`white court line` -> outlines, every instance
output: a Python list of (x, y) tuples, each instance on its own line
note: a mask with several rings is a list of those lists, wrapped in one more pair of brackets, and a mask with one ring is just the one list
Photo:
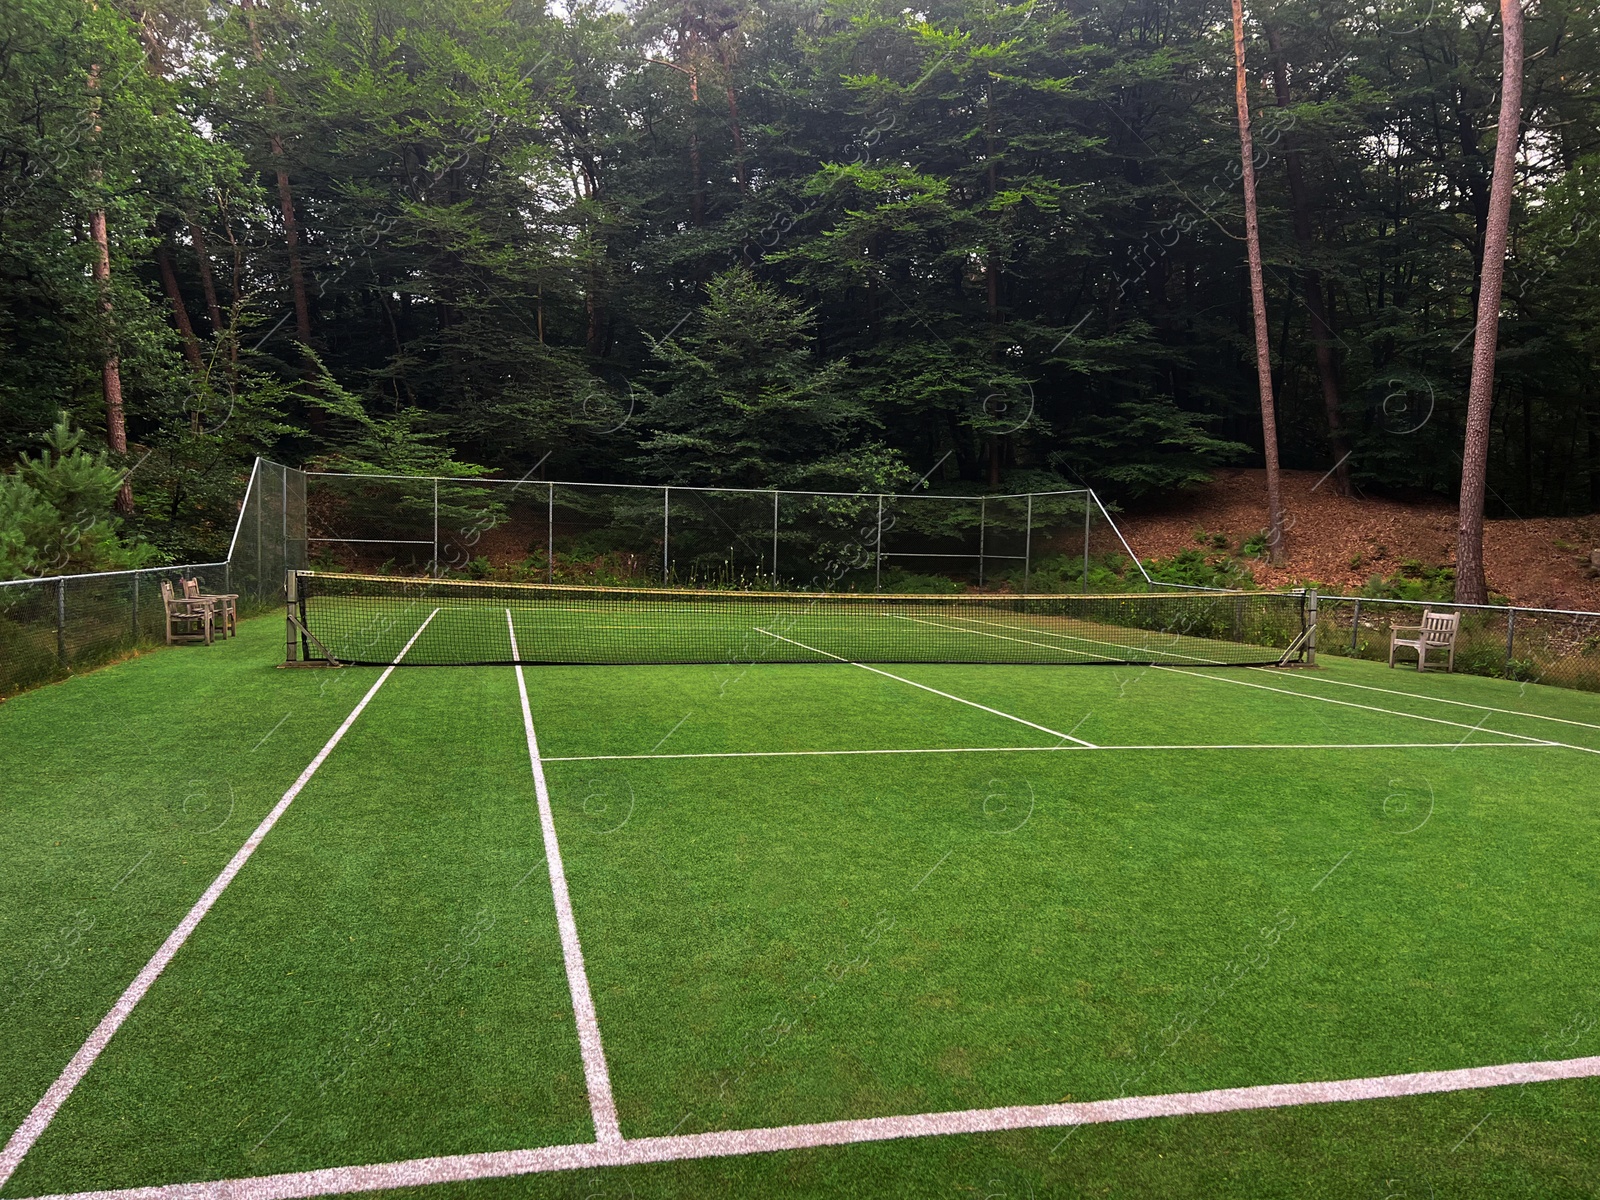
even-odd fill
[(542, 761), (549, 763), (635, 760), (714, 759), (814, 756), (910, 755), (1060, 752), (1314, 750), (1475, 749), (1492, 747), (1549, 749), (1562, 747), (1558, 743), (1535, 740), (1465, 743), (1437, 742), (1387, 743), (1292, 743), (1094, 745), (881, 749), (856, 749), (635, 754), (546, 757)]
[(946, 698), (1016, 722), (1051, 735), (1065, 741), (1070, 741), (1087, 748), (1096, 748), (1095, 744), (1032, 722), (1016, 716), (928, 686), (862, 663), (853, 662), (842, 657), (758, 627), (752, 627), (758, 632), (846, 664), (855, 666)]
[(1152, 669), (1192, 676), (1198, 678), (1275, 692), (1335, 705), (1450, 726), (1475, 732), (1483, 732), (1531, 743), (1583, 750), (1587, 748), (1494, 729), (1482, 729), (1480, 725), (1468, 725), (1464, 723), (1420, 714), (1388, 709), (1306, 692), (1260, 684), (1216, 674), (1209, 674), (1165, 665), (1157, 664)]
[[(622, 1141), (610, 1079), (559, 848), (547, 784), (538, 747), (522, 665), (516, 665), (515, 669), (550, 879), (591, 1110), (598, 1144), (616, 1145)], [(513, 658), (519, 657), (511, 611), (506, 609)]]
[(436, 607), (330, 738), (131, 983), (0, 1151), (0, 1187), (4, 1186), (129, 1015), (152, 986), (253, 853), (352, 726), (438, 612)]
[[(953, 614), (953, 619), (994, 625), (999, 628), (1006, 628), (1092, 644), (1112, 647), (1123, 651), (1140, 650), (1144, 652), (1210, 665), (1227, 665), (1219, 660), (1146, 645), (1138, 646), (1062, 633), (1044, 629), (1037, 629)], [(1187, 635), (1169, 635), (1176, 639)]]
[(1328, 1081), (1276, 1084), (1070, 1103), (1002, 1107), (840, 1121), (445, 1156), (236, 1179), (60, 1194), (35, 1200), (286, 1200), (549, 1172), (736, 1156), (914, 1138), (1049, 1128), (1428, 1095), (1600, 1076), (1600, 1056)]
[[(1085, 652), (1066, 647), (974, 630), (899, 614), (885, 614), (894, 618), (920, 623), (948, 631), (1006, 640), (1052, 650), (1059, 654), (1078, 656), (1077, 660), (1093, 660), (1092, 656)], [(1004, 628), (1017, 628), (1009, 625), (999, 625)], [(976, 620), (969, 618), (957, 618), (961, 619)]]
[[(1477, 710), (1561, 723), (1589, 729), (1600, 730), (1600, 725), (1519, 710), (1506, 709), (1397, 689), (1390, 689), (1333, 679), (1319, 674), (1307, 678), (1340, 686), (1429, 701), (1444, 704), (1471, 708)], [(1253, 667), (1248, 669), (1272, 672), (1269, 668)]]

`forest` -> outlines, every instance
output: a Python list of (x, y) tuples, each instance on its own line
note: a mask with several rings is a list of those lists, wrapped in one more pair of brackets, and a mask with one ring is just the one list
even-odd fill
[[(930, 0), (661, 0), (548, 8), (518, 0), (8, 0), (0, 12), (0, 464), (0, 576), (214, 557), (225, 545), (254, 455), (331, 470), (854, 490), (1014, 491), (1088, 485), (1123, 506), (1263, 458), (1229, 9), (1206, 0)], [(1502, 86), (1500, 10), (1458, 0), (1275, 0), (1244, 6), (1245, 49), (1277, 434), (1283, 466), (1329, 472), (1329, 486), (1365, 494), (1455, 496), (1461, 484), (1463, 435)], [(1600, 14), (1588, 0), (1541, 0), (1527, 7), (1522, 108), (1489, 437), (1486, 504), (1490, 515), (1560, 515), (1600, 509)], [(89, 496), (106, 510), (64, 553), (41, 555)]]

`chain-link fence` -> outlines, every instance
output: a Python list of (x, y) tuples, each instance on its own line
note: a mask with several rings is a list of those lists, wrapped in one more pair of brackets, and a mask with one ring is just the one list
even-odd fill
[(240, 594), (242, 607), (257, 608), (281, 602), (286, 571), (306, 568), (306, 475), (302, 471), (257, 458), (240, 511), (228, 556), (234, 592)]
[(1047, 592), (1121, 591), (1148, 581), (1094, 493), (1085, 490), (1001, 496), (903, 495), (457, 479), (307, 473), (306, 508), (311, 562), (320, 569), (629, 585), (667, 584), (714, 588), (879, 591), (939, 591), (973, 586)]
[(247, 487), (227, 561), (0, 582), (0, 697), (99, 664), (165, 640), (165, 611), (160, 584), (169, 583), (179, 592), (179, 578), (197, 578), (202, 592), (238, 595), (241, 616), (281, 603), (286, 570), (305, 567), (305, 473), (258, 459)]
[[(1318, 652), (1387, 662), (1392, 631), (1396, 626), (1419, 626), (1424, 610), (1461, 613), (1454, 667), (1459, 672), (1600, 692), (1600, 613), (1576, 611), (1346, 597), (1321, 596), (1318, 608)], [(1396, 661), (1415, 664), (1415, 652), (1403, 649)]]
[(65, 675), (74, 669), (102, 664), (139, 647), (164, 640), (165, 616), (160, 584), (167, 582), (177, 589), (179, 577), (197, 577), (204, 592), (232, 592), (228, 563), (211, 563), (128, 571), (0, 582), (0, 696)]

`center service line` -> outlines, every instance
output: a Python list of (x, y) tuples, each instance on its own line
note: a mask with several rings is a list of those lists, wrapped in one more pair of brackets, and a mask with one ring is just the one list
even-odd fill
[[(557, 839), (547, 785), (533, 723), (523, 669), (519, 663), (515, 669), (556, 914), (572, 1001), (597, 1142), (606, 1145), (621, 1145), (622, 1139), (606, 1061)], [(513, 659), (519, 657), (512, 614), (509, 607), (506, 612)]]

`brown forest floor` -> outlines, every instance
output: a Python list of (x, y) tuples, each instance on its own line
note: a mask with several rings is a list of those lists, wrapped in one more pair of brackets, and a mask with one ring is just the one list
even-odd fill
[[(1376, 497), (1342, 498), (1314, 471), (1285, 471), (1282, 478), (1288, 522), (1288, 562), (1281, 569), (1248, 559), (1253, 574), (1262, 587), (1289, 586), (1305, 579), (1354, 591), (1374, 574), (1388, 576), (1399, 571), (1402, 560), (1411, 559), (1431, 567), (1454, 564), (1457, 508), (1442, 500), (1411, 502)], [(1600, 610), (1600, 580), (1589, 567), (1589, 551), (1600, 547), (1600, 514), (1574, 517), (1487, 520), (1484, 563), (1490, 588), (1524, 606)], [(1226, 534), (1234, 545), (1267, 527), (1264, 470), (1234, 468), (1218, 470), (1212, 482), (1117, 515), (1117, 522), (1140, 557), (1166, 557), (1198, 547), (1196, 531)]]

